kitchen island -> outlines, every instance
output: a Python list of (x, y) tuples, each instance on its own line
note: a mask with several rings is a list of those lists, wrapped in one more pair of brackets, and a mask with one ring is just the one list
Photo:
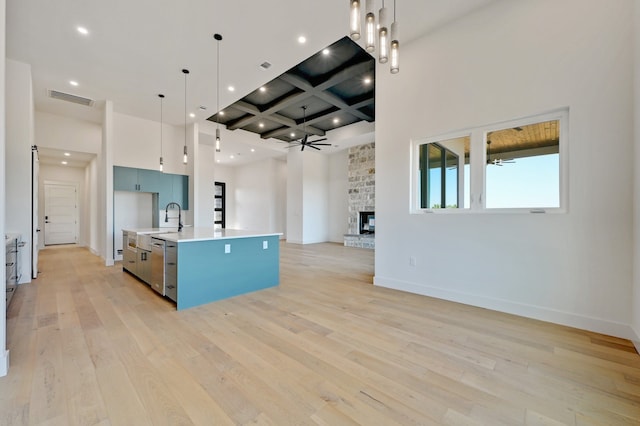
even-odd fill
[[(163, 285), (175, 283), (176, 288), (171, 298), (175, 300), (179, 310), (279, 285), (279, 233), (265, 233), (231, 229), (185, 228), (180, 232), (162, 231), (149, 232), (153, 239), (164, 241), (166, 245)], [(152, 261), (151, 269), (157, 267)], [(161, 294), (165, 294), (163, 287)]]

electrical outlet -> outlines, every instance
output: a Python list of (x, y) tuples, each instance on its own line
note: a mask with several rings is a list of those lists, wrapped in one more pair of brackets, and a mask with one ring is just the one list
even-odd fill
[(231, 244), (225, 244), (224, 249), (225, 254), (231, 253)]
[(416, 258), (414, 256), (410, 256), (409, 259), (409, 265), (413, 267), (417, 266), (416, 265)]
[(266, 249), (264, 250), (268, 249), (268, 241), (266, 240), (264, 240), (262, 245), (263, 249)]

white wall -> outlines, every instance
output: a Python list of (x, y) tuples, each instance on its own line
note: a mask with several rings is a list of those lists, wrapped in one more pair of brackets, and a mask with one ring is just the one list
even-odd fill
[(302, 155), (305, 153), (295, 149), (290, 149), (287, 155), (287, 183), (286, 227), (287, 231), (286, 240), (291, 243), (304, 244), (303, 221), (303, 166)]
[(282, 188), (283, 184), (281, 170), (283, 162), (275, 159), (267, 159), (240, 166), (235, 168), (235, 187), (232, 193), (227, 187), (227, 196), (232, 195), (235, 202), (235, 227), (239, 229), (272, 232), (284, 232), (283, 213), (286, 201), (282, 196), (284, 192)]
[[(0, 0), (0, 129), (5, 129), (5, 104), (6, 100), (5, 79), (5, 35), (6, 23), (5, 19), (6, 1)], [(4, 376), (8, 373), (9, 365), (9, 353), (6, 346), (6, 304), (4, 300), (0, 300), (0, 377)], [(0, 161), (0, 200), (2, 204), (0, 207), (0, 233), (5, 234), (5, 211), (6, 203), (5, 176), (6, 166), (5, 161)], [(6, 159), (5, 150), (6, 150), (5, 135), (5, 131), (0, 131), (0, 150), (3, 159)], [(0, 256), (0, 271), (2, 271), (2, 276), (6, 276), (6, 253), (3, 252)], [(3, 279), (0, 289), (2, 293), (6, 293), (6, 283)]]
[(329, 222), (328, 227), (329, 241), (340, 243), (344, 243), (344, 235), (348, 229), (348, 149), (343, 150), (329, 156), (329, 169), (328, 173), (329, 177), (329, 184), (328, 208)]
[[(540, 0), (524, 2), (502, 1), (403, 47), (400, 74), (390, 75), (387, 67), (378, 66), (376, 93), (376, 284), (625, 337), (631, 337), (632, 227), (633, 138), (632, 103), (632, 1), (598, 2)], [(409, 150), (411, 138), (429, 137), (477, 125), (530, 115), (565, 106), (570, 108), (569, 141), (569, 205), (567, 214), (409, 214)], [(416, 257), (416, 267), (409, 266), (409, 256)]]
[(99, 246), (100, 221), (98, 208), (99, 202), (97, 189), (99, 184), (98, 181), (98, 159), (95, 157), (85, 169), (85, 188), (89, 188), (89, 190), (85, 192), (85, 205), (88, 206), (88, 220), (84, 223), (85, 228), (84, 232), (88, 235), (86, 244), (92, 253), (98, 255), (100, 251)]
[(43, 147), (80, 152), (96, 154), (100, 152), (101, 142), (101, 126), (95, 123), (40, 111), (35, 111), (35, 139), (37, 147)]
[[(113, 152), (113, 165), (153, 170), (158, 170), (160, 153), (160, 123), (119, 113), (114, 113), (113, 129), (114, 133)], [(175, 174), (188, 174), (188, 166), (183, 165), (184, 128), (163, 123), (162, 149), (164, 164), (164, 172)]]
[(38, 181), (38, 226), (42, 231), (39, 238), (38, 245), (39, 249), (44, 248), (45, 244), (45, 221), (44, 221), (46, 206), (44, 185), (47, 181), (51, 182), (75, 185), (77, 189), (78, 215), (78, 225), (76, 230), (78, 238), (76, 243), (81, 246), (87, 246), (89, 238), (87, 232), (86, 223), (90, 221), (90, 215), (86, 203), (85, 171), (84, 168), (60, 166), (40, 163)]
[(5, 164), (6, 181), (5, 218), (6, 232), (15, 232), (22, 235), (22, 240), (26, 243), (22, 249), (18, 260), (21, 264), (22, 276), (19, 283), (26, 283), (31, 281), (31, 258), (32, 206), (31, 147), (34, 143), (34, 113), (31, 70), (30, 65), (8, 59), (6, 59), (6, 139)]
[(328, 215), (329, 211), (329, 165), (329, 161), (327, 156), (320, 153), (304, 151), (302, 156), (303, 160), (303, 242), (304, 244), (325, 242), (329, 240), (329, 219)]
[(638, 351), (640, 351), (640, 243), (640, 137), (640, 3), (634, 1), (634, 93), (634, 154), (633, 158), (634, 164), (634, 186), (633, 209), (634, 216), (633, 229), (634, 248), (633, 253), (633, 281), (632, 304), (632, 316), (631, 325), (634, 330), (634, 343)]

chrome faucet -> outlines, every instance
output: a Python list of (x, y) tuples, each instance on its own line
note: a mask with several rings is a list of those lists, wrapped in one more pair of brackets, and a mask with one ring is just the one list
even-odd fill
[(170, 207), (175, 206), (177, 207), (179, 211), (178, 220), (178, 232), (182, 232), (183, 225), (181, 219), (181, 207), (178, 203), (174, 202), (169, 202), (171, 203), (168, 203), (165, 209), (165, 222), (168, 222), (169, 217), (168, 216), (168, 211)]

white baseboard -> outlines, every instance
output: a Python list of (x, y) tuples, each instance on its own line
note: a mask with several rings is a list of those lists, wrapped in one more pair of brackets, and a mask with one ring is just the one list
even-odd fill
[(0, 377), (3, 377), (7, 375), (9, 370), (9, 352), (7, 349), (4, 354), (0, 355)]
[(640, 335), (635, 329), (632, 325), (631, 327), (630, 327), (633, 334), (633, 337), (630, 339), (634, 345), (637, 352), (640, 354)]
[(617, 322), (544, 307), (506, 300), (453, 291), (410, 282), (396, 280), (383, 277), (375, 276), (373, 285), (422, 295), (497, 311), (539, 320), (622, 338), (633, 341), (637, 349), (640, 344), (640, 340), (630, 324), (625, 324)]

